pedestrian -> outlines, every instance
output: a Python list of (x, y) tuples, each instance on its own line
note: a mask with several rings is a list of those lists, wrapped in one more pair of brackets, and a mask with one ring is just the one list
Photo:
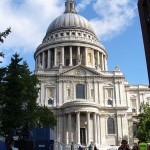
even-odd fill
[(75, 150), (74, 147), (74, 143), (72, 141), (71, 146), (71, 150)]
[(136, 143), (134, 143), (134, 145), (132, 149), (133, 150), (138, 150), (138, 144)]
[(93, 144), (92, 141), (88, 148), (88, 150), (93, 150)]
[(127, 143), (127, 141), (126, 140), (122, 140), (121, 145), (118, 149), (119, 150), (129, 150)]
[(97, 146), (95, 144), (94, 149), (94, 150), (98, 150)]
[(7, 136), (5, 140), (5, 142), (7, 146), (7, 150), (18, 150), (18, 148), (13, 147), (14, 145), (14, 140), (12, 136)]
[(80, 144), (78, 150), (82, 150), (82, 146), (81, 148)]

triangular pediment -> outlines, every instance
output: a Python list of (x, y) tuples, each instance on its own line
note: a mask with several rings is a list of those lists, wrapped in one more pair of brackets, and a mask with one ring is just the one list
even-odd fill
[(73, 67), (59, 73), (58, 75), (64, 75), (69, 76), (67, 75), (76, 76), (98, 76), (102, 74), (100, 73), (99, 72), (94, 70), (94, 69), (86, 67), (82, 65), (78, 65), (78, 66)]
[(103, 83), (105, 87), (111, 87), (115, 85), (110, 82), (105, 82)]

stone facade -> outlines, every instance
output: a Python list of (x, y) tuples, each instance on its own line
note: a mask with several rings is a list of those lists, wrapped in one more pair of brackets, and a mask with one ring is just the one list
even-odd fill
[(38, 77), (40, 81), (39, 87), (39, 96), (37, 100), (38, 104), (42, 106), (46, 105), (54, 112), (57, 117), (57, 126), (55, 130), (57, 134), (57, 141), (67, 144), (71, 144), (72, 141), (76, 144), (88, 145), (91, 141), (96, 144), (101, 145), (120, 145), (121, 139), (127, 139), (132, 146), (133, 142), (133, 134), (132, 127), (136, 117), (139, 113), (140, 102), (146, 102), (150, 103), (150, 91), (147, 85), (131, 85), (126, 81), (124, 76), (119, 67), (117, 67), (112, 71), (108, 71), (107, 62), (108, 55), (103, 45), (99, 43), (98, 39), (91, 26), (86, 19), (76, 13), (75, 8), (75, 2), (72, 0), (66, 0), (66, 9), (63, 15), (55, 19), (49, 27), (41, 45), (37, 49), (34, 56), (35, 58), (35, 73)]

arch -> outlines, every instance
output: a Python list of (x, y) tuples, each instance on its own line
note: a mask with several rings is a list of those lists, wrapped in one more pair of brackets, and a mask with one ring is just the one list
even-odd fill
[(109, 117), (107, 121), (107, 128), (108, 134), (115, 134), (115, 122), (113, 118)]
[(136, 137), (137, 136), (138, 128), (137, 124), (135, 123), (133, 123), (133, 136)]

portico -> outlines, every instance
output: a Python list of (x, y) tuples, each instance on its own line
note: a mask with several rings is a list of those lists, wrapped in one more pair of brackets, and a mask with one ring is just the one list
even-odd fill
[[(64, 124), (57, 130), (59, 136), (59, 133), (63, 133), (65, 134), (61, 136), (63, 137), (59, 137), (60, 139), (63, 138), (62, 139), (65, 144), (69, 144), (72, 142), (79, 144), (86, 145), (90, 144), (91, 141), (95, 143), (100, 143), (100, 114), (94, 113), (96, 112), (82, 111), (76, 111), (78, 112), (74, 112), (68, 113), (58, 116), (58, 120), (62, 120), (63, 118), (63, 122)], [(67, 138), (64, 138), (65, 137)]]

